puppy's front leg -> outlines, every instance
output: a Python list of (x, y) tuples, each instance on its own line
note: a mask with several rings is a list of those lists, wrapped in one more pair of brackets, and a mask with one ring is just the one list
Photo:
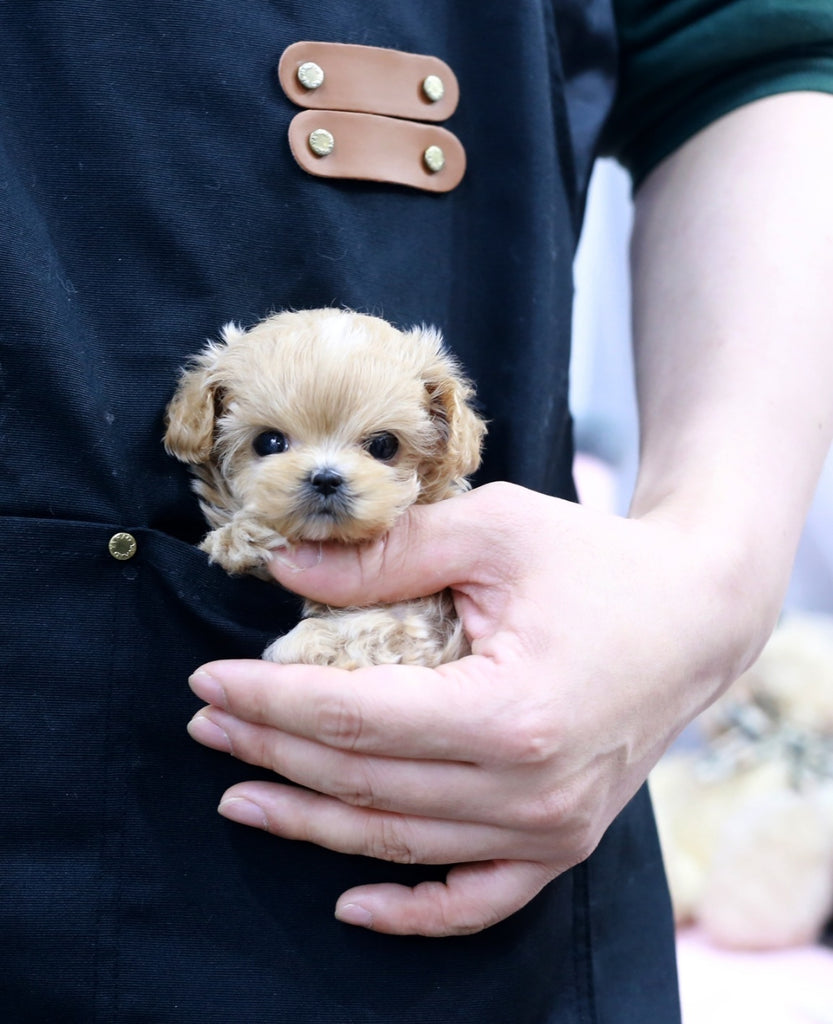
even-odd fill
[(293, 663), (326, 665), (348, 669), (384, 664), (415, 664), (432, 667), (460, 658), (469, 653), (469, 645), (455, 612), (451, 595), (446, 592), (425, 598), (380, 607), (336, 609), (310, 603), (305, 610), (306, 617), (289, 633), (275, 641), (263, 654), (264, 659), (284, 664)]
[(270, 578), (264, 566), (274, 550), (286, 545), (285, 539), (270, 528), (262, 525), (244, 509), (235, 515), (231, 521), (211, 531), (200, 544), (200, 548), (208, 554), (211, 561), (219, 564), (230, 574), (252, 573), (263, 578)]

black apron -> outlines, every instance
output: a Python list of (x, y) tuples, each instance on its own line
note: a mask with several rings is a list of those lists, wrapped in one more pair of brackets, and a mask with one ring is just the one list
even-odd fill
[[(163, 413), (183, 361), (230, 319), (249, 324), (276, 308), (342, 305), (383, 315), (397, 324), (437, 323), (475, 380), (490, 432), (482, 480), (503, 479), (573, 498), (567, 384), (572, 264), (590, 161), (613, 88), (614, 34), (607, 2), (418, 3), (131, 0), (9, 0), (0, 6), (0, 413), (2, 736), (0, 775), (6, 806), (0, 837), (0, 1017), (7, 1022), (420, 1022), (674, 1022), (677, 1017), (671, 922), (647, 794), (640, 794), (613, 825), (591, 860), (558, 879), (516, 916), (476, 936), (442, 940), (381, 936), (336, 923), (332, 906), (344, 888), (377, 880), (414, 882), (443, 873), (348, 857), (227, 823), (214, 810), (224, 788), (259, 772), (189, 741), (184, 726), (199, 705), (185, 684), (188, 673), (207, 659), (257, 654), (297, 617), (298, 600), (259, 580), (229, 578), (193, 546), (205, 529), (184, 469), (162, 451)], [(294, 164), (285, 136), (294, 113), (274, 73), (282, 49), (301, 38), (356, 43), (441, 56), (461, 81), (460, 106), (448, 124), (467, 149), (469, 170), (458, 188), (442, 197), (393, 185), (315, 179)], [(121, 530), (133, 534), (138, 550), (128, 562), (113, 558), (107, 544)]]

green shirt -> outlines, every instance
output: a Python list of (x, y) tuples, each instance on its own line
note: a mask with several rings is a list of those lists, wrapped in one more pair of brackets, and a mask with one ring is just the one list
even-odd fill
[(653, 168), (684, 141), (717, 118), (746, 103), (781, 92), (810, 90), (833, 93), (833, 0), (614, 0), (620, 41), (619, 94), (602, 138), (602, 153), (614, 156), (632, 172), (635, 188)]

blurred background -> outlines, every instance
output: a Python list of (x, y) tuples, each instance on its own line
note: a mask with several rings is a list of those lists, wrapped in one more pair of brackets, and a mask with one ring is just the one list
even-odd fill
[[(626, 514), (635, 476), (638, 436), (630, 350), (629, 276), (627, 250), (632, 218), (629, 176), (615, 162), (600, 160), (592, 178), (585, 225), (575, 265), (576, 292), (571, 402), (576, 424), (578, 484), (585, 502)], [(833, 614), (833, 457), (829, 456), (803, 536), (785, 607)]]
[[(594, 171), (584, 231), (575, 266), (576, 293), (571, 399), (576, 428), (576, 480), (583, 503), (626, 515), (636, 473), (638, 433), (630, 350), (629, 276), (627, 251), (632, 217), (629, 177), (616, 163), (602, 160)], [(823, 941), (812, 945), (759, 952), (720, 949), (697, 927), (681, 929), (678, 935), (678, 959), (684, 1024), (833, 1024), (833, 949)], [(833, 614), (833, 458), (829, 455), (803, 534), (784, 611)], [(689, 728), (674, 747), (684, 755), (703, 748), (695, 726)]]

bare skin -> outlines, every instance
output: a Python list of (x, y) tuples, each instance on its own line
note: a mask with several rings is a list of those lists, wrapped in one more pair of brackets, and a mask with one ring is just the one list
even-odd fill
[(191, 687), (207, 703), (188, 727), (195, 740), (286, 776), (305, 788), (258, 781), (239, 784), (224, 794), (219, 810), (227, 817), (283, 836), (392, 861), (456, 864), (443, 884), (364, 886), (342, 894), (335, 908), (339, 919), (383, 932), (446, 935), (481, 930), (518, 910), (555, 876), (587, 857), (671, 740), (749, 664), (765, 641), (777, 617), (803, 520), (833, 429), (833, 189), (833, 97), (795, 92), (750, 104), (709, 126), (659, 166), (639, 191), (633, 252), (636, 360), (642, 436), (641, 466), (630, 518), (603, 515), (502, 483), (408, 512), (383, 541), (361, 548), (316, 545), (272, 561), (278, 580), (310, 599), (336, 604), (401, 600), (451, 586), (473, 655), (434, 670), (403, 666), (345, 670), (250, 661), (215, 662), (195, 672)]

